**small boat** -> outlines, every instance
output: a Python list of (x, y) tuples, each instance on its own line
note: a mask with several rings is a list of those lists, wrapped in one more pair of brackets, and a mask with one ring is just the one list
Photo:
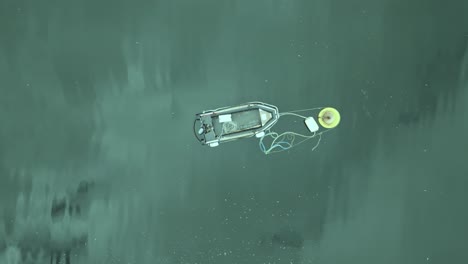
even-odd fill
[(255, 136), (258, 138), (264, 137), (266, 131), (270, 129), (278, 120), (280, 116), (277, 107), (272, 105), (260, 102), (250, 102), (241, 105), (221, 108), (214, 110), (208, 110), (201, 113), (197, 114), (194, 123), (194, 133), (196, 137), (203, 145), (207, 145), (211, 147), (215, 147), (222, 143), (231, 141), (243, 138), (247, 138)]

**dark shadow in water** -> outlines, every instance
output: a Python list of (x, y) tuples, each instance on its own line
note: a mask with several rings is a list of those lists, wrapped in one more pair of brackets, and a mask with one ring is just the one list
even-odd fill
[(273, 245), (277, 245), (281, 247), (288, 247), (292, 248), (301, 249), (304, 245), (304, 239), (303, 235), (299, 232), (292, 230), (288, 229), (286, 230), (282, 230), (275, 233), (273, 235), (271, 238), (271, 242)]

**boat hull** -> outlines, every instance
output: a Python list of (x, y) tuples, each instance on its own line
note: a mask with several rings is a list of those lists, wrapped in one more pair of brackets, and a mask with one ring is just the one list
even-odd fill
[(265, 131), (270, 129), (279, 119), (279, 112), (277, 107), (272, 105), (260, 102), (251, 102), (241, 105), (221, 108), (214, 110), (208, 110), (196, 115), (194, 126), (195, 137), (204, 145), (215, 146), (223, 143), (239, 139), (252, 137), (255, 136), (260, 137)]

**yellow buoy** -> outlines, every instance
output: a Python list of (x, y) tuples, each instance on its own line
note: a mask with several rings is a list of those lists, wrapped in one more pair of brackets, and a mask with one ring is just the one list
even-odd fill
[(335, 128), (340, 122), (340, 114), (336, 109), (329, 107), (325, 107), (327, 108), (322, 109), (319, 114), (318, 116), (318, 120), (321, 126), (328, 129)]

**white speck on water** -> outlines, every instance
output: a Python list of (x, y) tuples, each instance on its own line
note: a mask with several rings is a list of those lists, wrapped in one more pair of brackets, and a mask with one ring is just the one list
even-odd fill
[(297, 57), (300, 58), (303, 56), (301, 54), (297, 54)]
[(367, 100), (368, 98), (368, 94), (367, 90), (361, 89), (361, 93)]
[(140, 42), (136, 41), (135, 43), (136, 45), (140, 44)]
[(264, 83), (268, 83), (268, 79), (263, 80), (266, 82)]

